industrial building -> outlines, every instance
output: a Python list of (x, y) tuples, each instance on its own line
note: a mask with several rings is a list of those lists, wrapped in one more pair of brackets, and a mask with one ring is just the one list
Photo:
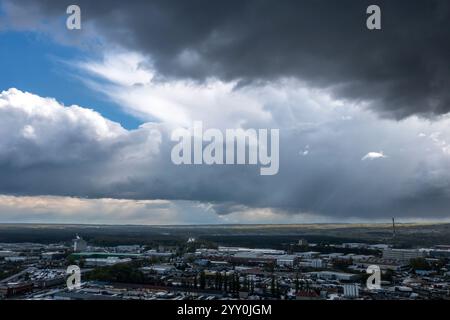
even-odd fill
[(425, 252), (420, 250), (414, 249), (385, 249), (387, 250), (383, 250), (383, 258), (386, 259), (392, 259), (402, 261), (408, 261), (412, 259), (425, 257)]

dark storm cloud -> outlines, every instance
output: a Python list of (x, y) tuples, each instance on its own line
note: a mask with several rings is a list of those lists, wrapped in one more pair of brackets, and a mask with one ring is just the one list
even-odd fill
[[(241, 123), (250, 128), (280, 128), (280, 174), (270, 177), (259, 176), (258, 168), (245, 166), (175, 166), (170, 160), (170, 122), (175, 112), (158, 124), (147, 124), (135, 130), (127, 131), (84, 109), (54, 107), (47, 113), (40, 114), (51, 101), (43, 101), (14, 90), (4, 93), (0, 108), (0, 193), (19, 195), (54, 195), (96, 198), (190, 200), (213, 204), (213, 209), (220, 215), (260, 208), (268, 208), (287, 213), (308, 213), (338, 217), (382, 218), (391, 216), (426, 217), (447, 217), (450, 203), (450, 138), (450, 118), (442, 117), (433, 122), (412, 118), (397, 122), (379, 119), (349, 104), (340, 109), (320, 94), (314, 98), (302, 91), (303, 80), (310, 86), (330, 89), (337, 97), (367, 102), (383, 116), (399, 118), (414, 114), (430, 116), (449, 112), (449, 8), (445, 1), (291, 1), (107, 1), (81, 1), (84, 33), (93, 30), (112, 43), (146, 53), (151, 59), (162, 80), (191, 78), (200, 82), (209, 77), (241, 81), (239, 92), (249, 99), (232, 99), (229, 108), (220, 108), (217, 104), (225, 95), (203, 94), (197, 89), (176, 104), (180, 113), (214, 119), (231, 127)], [(47, 21), (54, 18), (64, 32), (65, 9), (72, 1), (21, 0), (4, 2), (6, 11), (18, 26), (29, 30), (31, 21)], [(370, 32), (365, 27), (366, 7), (374, 2), (382, 7), (382, 31)], [(153, 83), (141, 84), (138, 99), (145, 100), (155, 94)], [(105, 87), (110, 92), (126, 92), (131, 100), (134, 86)], [(369, 152), (384, 152), (388, 157), (375, 160), (361, 160)], [(208, 105), (191, 114), (185, 110), (192, 106), (186, 100)], [(162, 95), (163, 106), (177, 103)], [(273, 81), (293, 76), (301, 80)], [(43, 32), (61, 32), (44, 27)], [(152, 133), (153, 129), (161, 131), (161, 137)], [(189, 88), (197, 87), (189, 81)], [(180, 93), (173, 87), (173, 95)]]
[[(339, 1), (300, 1), (296, 0), (270, 1), (259, 0), (199, 1), (146, 1), (95, 1), (79, 0), (75, 2), (81, 6), (84, 22), (94, 24), (96, 29), (111, 42), (144, 52), (152, 57), (155, 67), (163, 77), (191, 78), (202, 80), (208, 77), (216, 77), (226, 80), (241, 80), (243, 84), (283, 77), (298, 77), (314, 87), (329, 88), (337, 97), (359, 101), (366, 101), (383, 116), (401, 118), (414, 114), (429, 116), (447, 113), (450, 109), (450, 13), (448, 0), (386, 1), (347, 0)], [(46, 16), (58, 17), (65, 13), (65, 8), (75, 1), (25, 0), (14, 4), (23, 13), (34, 12), (37, 7)], [(366, 29), (366, 8), (373, 3), (382, 8), (382, 31), (370, 31)]]

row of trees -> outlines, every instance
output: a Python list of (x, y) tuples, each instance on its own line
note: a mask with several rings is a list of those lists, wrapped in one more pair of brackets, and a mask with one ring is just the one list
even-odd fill
[(255, 287), (254, 280), (244, 276), (243, 282), (240, 281), (240, 276), (236, 273), (229, 275), (226, 273), (217, 272), (212, 276), (207, 276), (204, 271), (201, 271), (198, 276), (195, 276), (193, 280), (194, 286), (195, 288), (206, 289), (210, 289), (227, 292), (234, 293), (238, 293), (241, 291), (253, 292)]
[[(184, 286), (190, 286), (194, 289), (199, 289), (203, 290), (207, 289), (220, 291), (235, 294), (239, 294), (239, 292), (248, 292), (251, 296), (255, 291), (255, 282), (253, 278), (245, 275), (242, 280), (238, 273), (234, 273), (230, 275), (226, 273), (217, 272), (213, 275), (207, 275), (203, 270), (191, 280), (193, 281), (183, 283)], [(274, 275), (271, 277), (270, 288), (262, 287), (265, 294), (270, 294), (275, 297), (279, 297), (282, 291), (279, 282)], [(297, 286), (300, 287), (300, 282)]]

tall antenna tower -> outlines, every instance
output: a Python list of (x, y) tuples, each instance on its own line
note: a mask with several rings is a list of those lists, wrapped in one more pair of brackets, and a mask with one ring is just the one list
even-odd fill
[(396, 233), (395, 224), (395, 219), (393, 216), (392, 221), (393, 235), (392, 235), (395, 240)]

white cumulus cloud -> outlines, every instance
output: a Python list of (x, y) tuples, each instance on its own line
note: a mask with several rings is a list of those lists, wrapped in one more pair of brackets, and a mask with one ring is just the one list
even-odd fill
[(366, 160), (370, 160), (386, 158), (388, 157), (382, 152), (369, 152), (360, 160), (364, 161)]

